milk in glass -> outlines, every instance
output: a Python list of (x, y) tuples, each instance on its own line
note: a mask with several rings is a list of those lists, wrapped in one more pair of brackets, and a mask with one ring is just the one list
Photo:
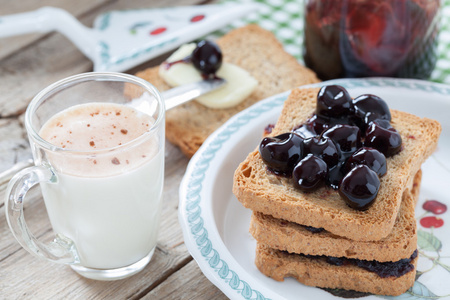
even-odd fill
[[(164, 155), (159, 136), (151, 130), (154, 119), (150, 116), (125, 105), (106, 103), (91, 103), (74, 106), (59, 113), (45, 123), (40, 132), (41, 137), (52, 144), (62, 148), (62, 152), (74, 150), (85, 154), (78, 157), (49, 153), (48, 158), (57, 179), (55, 183), (40, 183), (49, 217), (55, 232), (72, 240), (75, 244), (82, 266), (101, 269), (111, 269), (133, 264), (148, 255), (156, 246), (163, 181)], [(141, 139), (141, 135), (151, 135), (150, 139)], [(122, 145), (129, 145), (122, 150)]]

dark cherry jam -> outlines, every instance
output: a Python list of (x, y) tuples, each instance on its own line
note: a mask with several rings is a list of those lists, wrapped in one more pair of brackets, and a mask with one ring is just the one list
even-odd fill
[(309, 226), (302, 225), (302, 227), (311, 232), (312, 233), (319, 233), (324, 231), (325, 229), (321, 227), (320, 228)]
[(303, 50), (305, 64), (316, 72), (321, 79), (326, 80), (334, 78), (380, 76), (399, 77), (427, 79), (435, 66), (438, 31), (438, 24), (440, 1), (434, 0), (422, 1), (418, 0), (308, 0), (305, 7), (304, 44)]
[(198, 43), (196, 47), (193, 51), (191, 56), (191, 60), (195, 68), (201, 72), (205, 76), (211, 76), (215, 74), (222, 65), (222, 54), (221, 50), (217, 44), (211, 41), (203, 40)]
[(398, 261), (394, 262), (383, 262), (354, 259), (342, 257), (314, 256), (308, 255), (307, 258), (314, 258), (319, 259), (324, 258), (327, 263), (338, 266), (349, 265), (354, 265), (374, 273), (383, 278), (394, 277), (399, 277), (404, 275), (413, 270), (414, 270), (414, 266), (411, 262), (418, 256), (418, 252), (416, 249), (409, 258), (402, 259)]
[(372, 205), (377, 196), (380, 185), (380, 178), (387, 172), (386, 158), (394, 155), (401, 151), (402, 141), (400, 134), (390, 125), (391, 117), (390, 112), (386, 102), (377, 96), (368, 94), (352, 99), (346, 90), (341, 86), (331, 85), (322, 87), (318, 94), (315, 114), (304, 123), (299, 125), (291, 131), (274, 137), (266, 137), (261, 141), (259, 149), (260, 155), (270, 171), (274, 174), (291, 178), (295, 187), (303, 192), (311, 192), (325, 184), (338, 191), (348, 206), (357, 210), (366, 210)]
[(195, 68), (200, 72), (203, 78), (207, 78), (216, 77), (216, 73), (222, 65), (222, 59), (223, 55), (221, 50), (217, 44), (211, 41), (205, 40), (201, 40), (196, 46), (191, 55), (179, 60), (171, 62), (166, 62), (164, 66), (168, 69), (172, 66), (179, 63), (192, 63)]
[(282, 175), (290, 177), (295, 166), (302, 158), (303, 152), (303, 138), (294, 133), (285, 133), (274, 137), (267, 137), (262, 140), (260, 144), (259, 151), (263, 160), (272, 171), (276, 174)]

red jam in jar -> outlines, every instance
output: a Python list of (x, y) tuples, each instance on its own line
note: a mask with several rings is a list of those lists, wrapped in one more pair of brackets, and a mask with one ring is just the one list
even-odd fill
[(382, 76), (425, 79), (429, 78), (436, 62), (436, 57), (440, 0), (306, 0), (305, 15), (304, 60), (306, 65), (315, 71), (320, 78), (324, 80), (342, 77), (363, 77)]

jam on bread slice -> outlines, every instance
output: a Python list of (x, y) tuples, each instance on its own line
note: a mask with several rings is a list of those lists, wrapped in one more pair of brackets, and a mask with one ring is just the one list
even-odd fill
[[(398, 296), (404, 293), (414, 284), (418, 257), (413, 255), (407, 259), (403, 260), (397, 268), (401, 272), (395, 272), (398, 276), (381, 276), (376, 272), (352, 263), (344, 263), (340, 265), (334, 263), (330, 263), (330, 259), (313, 257), (290, 253), (270, 248), (265, 245), (257, 243), (255, 263), (258, 269), (267, 276), (279, 281), (283, 281), (285, 277), (292, 277), (305, 285), (326, 288), (351, 290), (380, 295)], [(371, 267), (375, 264), (369, 262), (362, 262), (362, 265), (367, 265)], [(387, 268), (392, 268), (390, 263)]]
[(406, 189), (403, 194), (402, 206), (397, 220), (392, 231), (387, 238), (373, 242), (358, 242), (339, 237), (324, 231), (317, 233), (308, 232), (303, 226), (257, 213), (253, 213), (250, 231), (257, 240), (255, 264), (262, 273), (278, 281), (282, 281), (287, 277), (293, 277), (298, 281), (306, 285), (334, 289), (342, 289), (374, 294), (396, 296), (405, 292), (414, 284), (416, 272), (418, 253), (416, 249), (417, 233), (414, 215), (414, 208), (418, 198), (421, 175), (420, 170), (416, 175), (410, 189)]
[(380, 262), (394, 262), (408, 257), (417, 249), (417, 229), (414, 211), (419, 195), (422, 172), (420, 170), (415, 176), (412, 185), (403, 193), (401, 206), (393, 228), (387, 237), (377, 241), (356, 241), (334, 235), (325, 230), (317, 231), (302, 225), (276, 218), (257, 212), (253, 212), (250, 224), (250, 232), (255, 239), (260, 243), (277, 250), (286, 251), (290, 253), (301, 253), (307, 255), (320, 255), (332, 257), (345, 257), (350, 259), (373, 260)]
[[(237, 169), (234, 176), (233, 191), (239, 201), (246, 207), (258, 212), (281, 219), (316, 228), (323, 228), (330, 233), (356, 241), (375, 241), (384, 238), (392, 231), (400, 206), (403, 192), (410, 183), (424, 161), (435, 150), (441, 129), (440, 125), (437, 121), (394, 110), (390, 110), (390, 124), (400, 136), (402, 141), (401, 149), (393, 155), (387, 155), (386, 162), (387, 172), (379, 178), (379, 187), (375, 201), (363, 210), (356, 210), (348, 205), (337, 191), (328, 185), (323, 185), (311, 191), (304, 191), (294, 185), (292, 177), (282, 176), (271, 171), (263, 159), (258, 149), (250, 153)], [(285, 103), (281, 114), (270, 136), (274, 137), (296, 130), (313, 117), (317, 110), (317, 100), (320, 89), (316, 88), (299, 89), (292, 91)], [(373, 123), (368, 122), (367, 128)], [(363, 104), (361, 110), (365, 109)]]

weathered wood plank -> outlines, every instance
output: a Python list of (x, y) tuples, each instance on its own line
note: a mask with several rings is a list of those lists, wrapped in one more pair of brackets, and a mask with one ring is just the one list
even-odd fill
[[(92, 62), (82, 54), (73, 44), (60, 34), (54, 33), (44, 38), (31, 47), (26, 48), (0, 61), (0, 79), (2, 83), (0, 86), (0, 117), (14, 116), (23, 112), (31, 99), (35, 94), (46, 86), (58, 80), (71, 75), (92, 70)], [(159, 1), (151, 3), (144, 0), (128, 1), (122, 0), (101, 7), (88, 13), (84, 14), (80, 21), (86, 24), (91, 24), (97, 15), (110, 10), (139, 8), (153, 6), (151, 7), (163, 6), (196, 4), (202, 1), (196, 0), (179, 0)], [(76, 5), (77, 2), (72, 2)]]
[[(160, 231), (157, 250), (150, 264), (139, 274), (128, 279), (114, 282), (100, 282), (84, 279), (71, 270), (68, 266), (57, 265), (39, 260), (27, 253), (15, 240), (10, 232), (6, 222), (4, 207), (0, 208), (0, 290), (7, 299), (42, 299), (46, 298), (59, 299), (69, 298), (80, 299), (105, 298), (126, 298), (137, 299), (146, 294), (187, 263), (192, 260), (183, 242), (182, 234), (177, 215), (179, 183), (184, 173), (188, 160), (178, 149), (167, 143), (166, 148), (166, 168), (163, 206)], [(25, 207), (25, 216), (29, 226), (34, 234), (41, 239), (49, 241), (53, 237), (43, 201), (40, 196), (40, 190), (31, 191)], [(4, 198), (4, 191), (0, 193), (0, 197)]]
[[(207, 300), (212, 299), (217, 300), (224, 299), (228, 299), (225, 295), (204, 276), (201, 271), (196, 262), (192, 260), (185, 266), (171, 276), (160, 285), (154, 289), (142, 298), (143, 300), (158, 299), (170, 299), (185, 300), (190, 299)], [(180, 287), (174, 290), (174, 286)]]
[[(102, 282), (89, 280), (81, 277), (66, 266), (53, 264), (37, 259), (22, 249), (10, 232), (5, 217), (4, 196), (6, 184), (0, 183), (0, 298), (11, 299), (99, 299), (107, 298), (122, 299), (138, 299), (142, 297), (164, 299), (226, 299), (224, 295), (203, 276), (188, 252), (183, 242), (182, 232), (178, 220), (178, 191), (188, 160), (178, 149), (166, 142), (166, 157), (164, 196), (160, 231), (157, 248), (151, 263), (139, 274), (128, 279), (114, 282)], [(33, 41), (13, 41), (11, 47), (5, 49), (0, 45), (0, 115), (14, 117), (0, 120), (0, 151), (5, 151), (6, 155), (16, 155), (18, 160), (30, 155), (26, 136), (19, 120), (27, 104), (36, 93), (49, 84), (61, 78), (92, 69), (92, 64), (65, 38), (58, 34), (50, 34)], [(150, 2), (146, 0), (128, 1), (96, 0), (89, 4), (84, 5), (85, 0), (75, 1), (44, 0), (37, 2), (33, 0), (18, 1), (8, 0), (0, 0), (0, 16), (4, 11), (5, 3), (16, 6), (8, 6), (9, 13), (34, 9), (43, 4), (68, 5), (84, 24), (90, 25), (95, 17), (102, 12), (114, 9), (123, 9), (155, 6), (185, 5), (199, 3), (199, 0), (156, 0)], [(25, 217), (33, 233), (40, 239), (51, 241), (53, 235), (39, 189), (33, 189), (28, 196), (25, 208)], [(159, 60), (154, 60), (130, 71), (131, 74), (143, 67), (157, 64)], [(14, 160), (8, 156), (7, 162)], [(9, 51), (13, 54), (4, 55)]]
[[(9, 0), (0, 0), (0, 16), (7, 15), (16, 14), (34, 10), (44, 6), (51, 6), (64, 9), (77, 18), (90, 11), (106, 4), (109, 0), (80, 0), (76, 1), (66, 0), (42, 0), (38, 1), (32, 0), (23, 0), (19, 1)], [(6, 38), (0, 39), (0, 60), (18, 51), (23, 48), (28, 46), (43, 38), (48, 34), (45, 33), (33, 33), (20, 36)]]
[(124, 280), (109, 282), (96, 281), (83, 278), (74, 272), (67, 266), (56, 264), (51, 264), (33, 257), (24, 251), (19, 251), (13, 254), (2, 263), (2, 279), (0, 285), (3, 299), (137, 299), (151, 286), (163, 281), (171, 274), (178, 269), (178, 265), (183, 265), (191, 259), (185, 248), (180, 245), (180, 249), (173, 249), (169, 252), (161, 251), (158, 247), (151, 262), (141, 273)]
[(1, 61), (0, 68), (0, 76), (2, 83), (0, 86), (0, 117), (16, 116), (24, 112), (29, 102), (33, 96), (46, 86), (62, 78), (78, 73), (88, 71), (92, 69), (92, 63), (86, 58), (66, 39), (59, 34), (53, 34), (35, 46), (26, 49)]
[[(11, 168), (19, 162), (23, 162), (27, 161), (32, 158), (25, 130), (21, 124), (21, 122), (16, 119), (0, 119), (0, 175), (5, 171)], [(2, 182), (2, 176), (0, 176), (0, 185)], [(0, 199), (0, 204), (2, 201)]]

